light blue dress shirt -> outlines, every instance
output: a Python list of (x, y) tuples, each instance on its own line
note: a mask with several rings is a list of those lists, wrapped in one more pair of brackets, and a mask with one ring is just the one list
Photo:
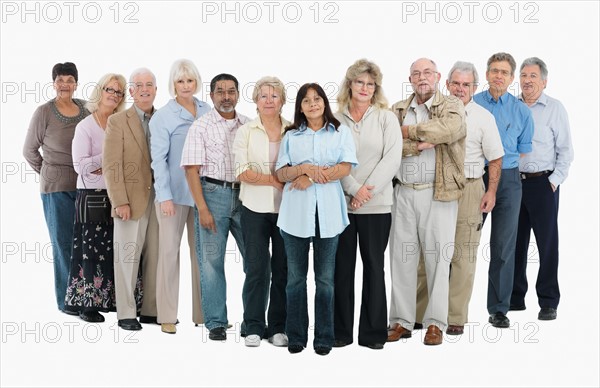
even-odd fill
[(568, 175), (569, 167), (574, 158), (574, 154), (567, 112), (561, 102), (542, 93), (536, 102), (530, 106), (535, 126), (535, 132), (533, 138), (533, 151), (522, 158), (519, 163), (519, 171), (529, 173), (538, 172), (548, 170), (553, 172), (548, 179), (556, 188), (563, 183)]
[(151, 166), (153, 170), (155, 182), (156, 202), (161, 202), (170, 200), (179, 205), (194, 206), (194, 202), (187, 184), (184, 170), (180, 165), (183, 148), (188, 131), (195, 119), (210, 111), (210, 105), (193, 97), (196, 105), (196, 118), (173, 98), (166, 105), (154, 113), (149, 123), (150, 131), (151, 155), (152, 161)]
[[(290, 181), (285, 186), (277, 224), (283, 231), (296, 237), (305, 238), (315, 236), (315, 212), (318, 211), (320, 238), (330, 238), (340, 234), (349, 224), (346, 202), (340, 180), (322, 184), (314, 183), (305, 190), (290, 190)], [(349, 127), (341, 125), (336, 130), (333, 124), (328, 124), (316, 132), (304, 126), (296, 130), (288, 131), (282, 140), (276, 168), (279, 169), (288, 165), (294, 166), (306, 163), (322, 166), (331, 166), (344, 162), (348, 162), (354, 166), (358, 164), (354, 142)]]
[(509, 169), (519, 167), (520, 154), (528, 153), (532, 151), (532, 139), (534, 131), (534, 125), (532, 116), (530, 111), (526, 105), (508, 92), (503, 94), (496, 102), (488, 90), (486, 90), (473, 96), (474, 101), (492, 113), (495, 118), (504, 149), (505, 154), (502, 160), (502, 169)]

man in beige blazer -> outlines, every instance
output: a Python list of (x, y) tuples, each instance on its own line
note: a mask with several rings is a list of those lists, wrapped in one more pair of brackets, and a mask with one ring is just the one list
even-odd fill
[(136, 317), (136, 299), (134, 295), (141, 255), (143, 259), (142, 267), (143, 299), (140, 320), (144, 323), (155, 323), (157, 314), (156, 305), (156, 272), (158, 257), (158, 225), (155, 212), (153, 180), (149, 147), (149, 132), (148, 123), (154, 110), (153, 104), (157, 90), (155, 77), (149, 69), (141, 68), (131, 74), (129, 91), (135, 102), (128, 110), (109, 116), (104, 142), (102, 171), (105, 177), (109, 197), (113, 208), (112, 213), (114, 220), (114, 264), (118, 325), (125, 330), (138, 330), (142, 328)]

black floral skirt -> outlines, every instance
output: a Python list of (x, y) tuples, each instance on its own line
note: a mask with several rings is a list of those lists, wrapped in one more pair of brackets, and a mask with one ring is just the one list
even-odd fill
[[(70, 272), (65, 301), (65, 309), (73, 311), (83, 311), (87, 312), (98, 311), (105, 312), (116, 311), (114, 272), (113, 237), (113, 226), (112, 221), (107, 223), (75, 223)], [(140, 311), (143, 296), (140, 264), (135, 291), (136, 305)]]

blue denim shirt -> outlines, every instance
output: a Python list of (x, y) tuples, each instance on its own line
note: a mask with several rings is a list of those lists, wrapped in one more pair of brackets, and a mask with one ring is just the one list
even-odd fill
[(534, 130), (533, 118), (529, 109), (525, 104), (509, 93), (504, 93), (496, 102), (488, 90), (486, 90), (473, 96), (474, 101), (492, 113), (495, 118), (504, 149), (505, 154), (502, 160), (502, 168), (505, 169), (515, 168), (519, 166), (520, 154), (528, 153), (532, 151), (532, 141)]
[[(340, 180), (322, 184), (313, 184), (305, 190), (290, 190), (290, 182), (285, 184), (282, 201), (277, 225), (285, 232), (294, 236), (304, 238), (315, 236), (316, 227), (315, 222), (316, 211), (318, 211), (320, 238), (330, 238), (340, 234), (349, 224), (345, 199)], [(354, 166), (358, 164), (354, 142), (349, 128), (341, 124), (336, 131), (334, 124), (328, 124), (316, 132), (304, 126), (297, 130), (288, 131), (282, 140), (276, 168), (279, 169), (288, 165), (294, 166), (306, 163), (322, 166), (331, 166), (344, 162), (348, 162)]]
[(154, 113), (149, 123), (151, 138), (151, 155), (152, 161), (151, 166), (154, 172), (156, 199), (159, 203), (171, 199), (176, 204), (181, 205), (194, 206), (194, 202), (186, 182), (184, 169), (180, 165), (183, 148), (188, 131), (194, 120), (198, 118), (211, 109), (208, 104), (195, 98), (196, 110), (196, 118), (191, 113), (173, 99)]

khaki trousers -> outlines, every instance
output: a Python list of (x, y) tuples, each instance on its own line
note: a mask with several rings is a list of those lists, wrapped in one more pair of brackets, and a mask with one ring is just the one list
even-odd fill
[(160, 209), (160, 203), (156, 202), (155, 206), (159, 228), (159, 249), (156, 288), (157, 292), (156, 296), (157, 310), (158, 314), (157, 319), (158, 323), (175, 323), (177, 319), (180, 275), (180, 248), (184, 227), (187, 229), (187, 238), (190, 251), (192, 282), (193, 322), (199, 324), (204, 322), (201, 305), (201, 299), (199, 267), (195, 249), (194, 220), (194, 208), (189, 206), (175, 204), (175, 216), (163, 216)]
[(137, 314), (134, 293), (141, 256), (143, 256), (142, 268), (143, 298), (141, 315), (152, 316), (157, 316), (156, 301), (156, 274), (158, 258), (158, 224), (154, 208), (154, 193), (148, 200), (148, 205), (144, 214), (140, 219), (123, 221), (119, 218), (114, 218), (114, 255), (115, 288), (117, 307), (117, 316), (119, 320), (135, 318)]
[[(483, 179), (468, 179), (459, 202), (455, 241), (455, 248), (451, 264), (449, 287), (449, 299), (448, 324), (453, 325), (464, 326), (468, 321), (468, 306), (472, 295), (476, 266), (477, 252), (481, 237), (482, 215), (480, 208), (481, 200), (485, 192)], [(417, 321), (422, 322), (428, 298), (427, 291), (427, 282), (423, 261), (421, 260), (419, 265), (418, 276), (417, 307)]]

